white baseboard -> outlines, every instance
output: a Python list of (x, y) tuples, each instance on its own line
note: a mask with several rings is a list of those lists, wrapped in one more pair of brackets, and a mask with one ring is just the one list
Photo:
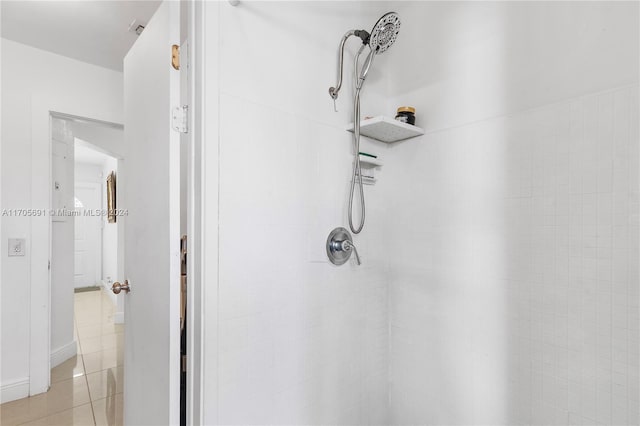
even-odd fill
[(0, 403), (4, 403), (24, 398), (29, 396), (29, 378), (23, 378), (10, 383), (0, 385)]
[[(111, 299), (116, 307), (117, 307), (117, 298), (111, 290), (111, 289), (103, 279), (102, 282), (102, 286), (104, 291)], [(124, 324), (124, 313), (125, 312), (121, 311), (119, 312), (115, 312), (114, 315), (114, 323), (117, 324)]]
[(73, 341), (51, 352), (50, 357), (51, 369), (59, 365), (65, 361), (71, 358), (77, 354), (77, 344), (75, 338)]

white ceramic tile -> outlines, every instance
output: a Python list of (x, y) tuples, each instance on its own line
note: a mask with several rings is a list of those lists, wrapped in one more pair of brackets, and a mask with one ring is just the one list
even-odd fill
[[(438, 414), (442, 423), (457, 423), (459, 419), (444, 408), (450, 402), (442, 391), (444, 401), (428, 401), (419, 415), (409, 407), (406, 397), (427, 381), (441, 391), (451, 385), (452, 372), (442, 368), (444, 358), (433, 360), (433, 354), (467, 341), (468, 357), (475, 356), (486, 383), (495, 383), (491, 392), (482, 392), (482, 386), (468, 387), (454, 395), (459, 404), (467, 397), (478, 410), (474, 422), (497, 422), (494, 413), (512, 401), (491, 401), (506, 385), (495, 381), (501, 372), (485, 362), (482, 352), (493, 353), (503, 342), (499, 328), (507, 323), (508, 335), (532, 339), (519, 350), (513, 340), (507, 344), (509, 354), (527, 362), (508, 362), (506, 367), (512, 380), (509, 392), (519, 409), (509, 406), (509, 423), (580, 424), (611, 423), (616, 418), (627, 418), (626, 400), (630, 393), (628, 377), (637, 381), (637, 367), (630, 371), (629, 355), (633, 345), (629, 338), (630, 316), (637, 318), (638, 306), (629, 293), (638, 294), (638, 281), (630, 282), (629, 268), (634, 264), (629, 255), (629, 184), (622, 178), (637, 166), (613, 159), (629, 157), (630, 100), (638, 97), (629, 88), (582, 98), (508, 118), (505, 127), (520, 125), (522, 130), (511, 132), (524, 139), (498, 132), (495, 124), (472, 125), (475, 156), (460, 160), (470, 172), (480, 193), (469, 195), (473, 227), (468, 227), (450, 211), (438, 215), (456, 190), (455, 179), (432, 179), (419, 187), (419, 192), (388, 192), (393, 205), (410, 205), (424, 214), (422, 221), (408, 219), (389, 225), (390, 245), (399, 247), (401, 256), (389, 258), (393, 272), (389, 288), (391, 407), (391, 421), (402, 423), (419, 416), (417, 422), (424, 422)], [(397, 179), (411, 179), (404, 163), (420, 156), (427, 170), (436, 171), (456, 152), (455, 141), (469, 138), (460, 128), (428, 136), (430, 146), (446, 141), (435, 155), (427, 157), (406, 146), (397, 147), (385, 172)], [(505, 213), (495, 208), (502, 202), (495, 197), (514, 198), (514, 187), (500, 182), (518, 179), (519, 171), (509, 164), (526, 159), (530, 160), (534, 191), (516, 194), (525, 202), (507, 201)], [(471, 263), (461, 256), (450, 259), (449, 244), (458, 254), (466, 249), (457, 233), (466, 232), (474, 249)], [(521, 279), (524, 285), (509, 283), (506, 297), (502, 286), (486, 278), (500, 279), (505, 266), (509, 277)], [(505, 165), (496, 166), (494, 161), (502, 155), (497, 147), (509, 146)], [(446, 353), (459, 370), (466, 364), (452, 353)], [(497, 179), (494, 167), (506, 168), (508, 175)], [(467, 271), (475, 285), (466, 287), (462, 278)], [(447, 327), (450, 314), (462, 327)], [(438, 223), (438, 234), (424, 232), (434, 227)], [(427, 365), (432, 361), (441, 367), (434, 370)], [(558, 139), (561, 134), (568, 140), (566, 146)], [(624, 407), (623, 416), (613, 407)], [(415, 341), (428, 342), (424, 348)], [(474, 330), (469, 337), (464, 328)]]
[[(326, 76), (335, 73), (335, 41), (309, 35), (339, 33), (353, 26), (353, 16), (377, 14), (384, 5), (349, 2), (328, 6), (316, 3), (303, 6), (289, 3), (286, 8), (247, 3), (246, 8), (221, 8), (222, 110), (220, 136), (220, 201), (219, 402), (221, 423), (329, 424), (531, 424), (589, 424), (609, 418), (622, 405), (629, 420), (638, 408), (627, 403), (637, 390), (637, 381), (622, 386), (621, 375), (633, 376), (631, 352), (639, 337), (628, 325), (637, 318), (637, 280), (632, 280), (630, 226), (638, 226), (629, 194), (637, 191), (637, 96), (630, 88), (589, 96), (428, 134), (417, 140), (382, 147), (364, 140), (366, 149), (378, 149), (385, 162), (378, 185), (366, 188), (368, 221), (364, 232), (355, 238), (366, 264), (337, 267), (327, 264), (323, 241), (334, 226), (345, 226), (352, 143), (342, 125), (350, 119), (350, 78), (339, 100), (337, 115), (326, 93)], [(504, 59), (489, 47), (498, 40), (491, 35), (465, 59), (451, 53), (450, 62), (471, 65), (459, 70), (466, 84), (481, 74), (483, 87), (464, 96), (466, 85), (453, 86), (448, 70), (439, 70), (445, 83), (385, 97), (385, 85), (402, 86), (400, 79), (377, 76), (367, 88), (364, 109), (371, 112), (414, 100), (421, 105), (421, 118), (433, 129), (448, 123), (460, 124), (483, 104), (492, 104), (480, 117), (499, 116), (505, 70), (489, 70), (491, 64)], [(269, 46), (257, 49), (251, 34), (269, 34)], [(261, 67), (261, 78), (255, 79), (255, 64), (284, 63), (287, 67)], [(460, 42), (439, 35), (434, 45)], [(393, 51), (376, 63), (390, 67)], [(452, 107), (450, 94), (460, 101)], [(252, 29), (239, 33), (231, 28)]]

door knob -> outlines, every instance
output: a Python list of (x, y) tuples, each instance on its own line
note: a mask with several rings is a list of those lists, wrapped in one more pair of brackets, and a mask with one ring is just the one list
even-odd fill
[(125, 280), (123, 285), (122, 283), (116, 282), (113, 283), (112, 288), (113, 293), (118, 294), (123, 290), (127, 293), (131, 292), (130, 291), (130, 288), (128, 280)]

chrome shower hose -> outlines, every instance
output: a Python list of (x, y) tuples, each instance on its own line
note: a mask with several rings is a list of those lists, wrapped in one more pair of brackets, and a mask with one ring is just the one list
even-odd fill
[[(360, 78), (360, 74), (358, 68), (359, 58), (364, 49), (365, 45), (363, 44), (358, 51), (354, 59), (354, 82), (356, 89), (354, 99), (354, 130), (353, 134), (354, 148), (354, 159), (350, 189), (348, 215), (349, 227), (354, 234), (360, 233), (364, 227), (365, 219), (365, 201), (363, 187), (359, 150), (360, 144), (360, 93), (363, 85), (364, 79)], [(359, 188), (361, 212), (360, 221), (357, 227), (353, 224), (353, 202), (356, 183), (357, 178)]]

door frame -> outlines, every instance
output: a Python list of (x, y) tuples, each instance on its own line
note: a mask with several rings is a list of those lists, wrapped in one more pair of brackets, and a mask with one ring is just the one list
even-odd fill
[[(50, 215), (32, 216), (31, 223), (30, 301), (29, 348), (29, 396), (48, 391), (50, 384), (51, 320), (51, 277), (50, 264), (52, 245), (52, 225)], [(31, 185), (32, 189), (31, 202), (32, 208), (51, 210), (53, 194), (52, 185), (52, 131), (51, 122), (53, 118), (59, 118), (89, 122), (111, 127), (122, 128), (121, 117), (107, 114), (99, 106), (90, 102), (84, 105), (59, 99), (38, 98), (34, 96), (32, 100), (31, 113), (31, 146), (32, 150), (31, 161)]]
[(188, 49), (187, 69), (188, 77), (189, 133), (185, 137), (189, 145), (188, 158), (187, 230), (188, 234), (187, 351), (187, 424), (217, 424), (218, 412), (217, 368), (218, 364), (218, 282), (219, 258), (218, 254), (219, 180), (219, 112), (218, 97), (220, 90), (219, 68), (220, 58), (218, 54), (208, 54), (208, 52), (217, 52), (220, 40), (218, 26), (210, 24), (219, 21), (220, 8), (227, 6), (226, 2), (204, 2), (196, 0), (181, 0), (185, 3)]

